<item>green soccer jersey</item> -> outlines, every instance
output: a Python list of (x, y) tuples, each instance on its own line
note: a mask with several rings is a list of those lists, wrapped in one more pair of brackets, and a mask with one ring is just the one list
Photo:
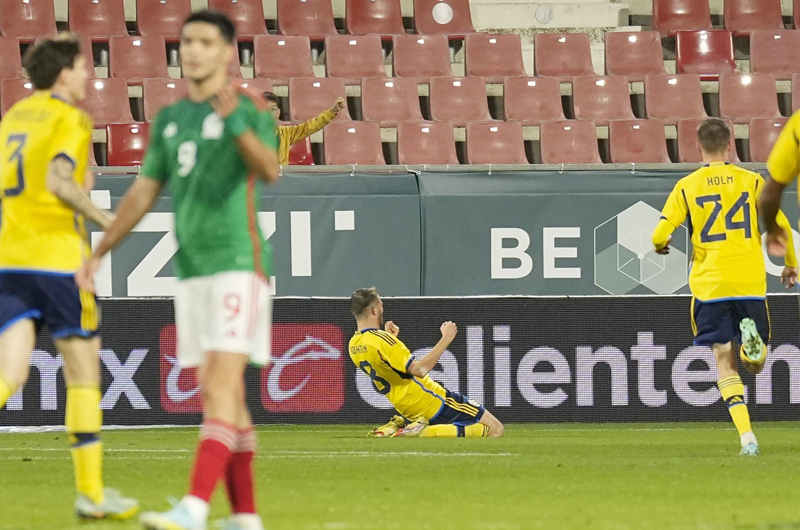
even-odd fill
[[(175, 258), (175, 269), (179, 279), (207, 276), (226, 271), (253, 271), (268, 275), (271, 268), (271, 246), (265, 241), (258, 225), (256, 215), (259, 198), (259, 183), (257, 177), (250, 175), (230, 129), (208, 102), (197, 103), (184, 99), (159, 111), (151, 129), (151, 138), (140, 176), (170, 185), (175, 212), (175, 225), (179, 248)], [(240, 103), (231, 118), (247, 125), (267, 146), (277, 150), (275, 123), (272, 113), (259, 111), (250, 99), (240, 95)]]

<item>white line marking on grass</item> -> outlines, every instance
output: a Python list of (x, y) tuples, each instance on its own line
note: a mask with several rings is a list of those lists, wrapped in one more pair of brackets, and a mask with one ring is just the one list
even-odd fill
[[(518, 453), (493, 453), (471, 452), (458, 452), (454, 453), (444, 452), (397, 451), (393, 452), (377, 451), (270, 451), (257, 453), (259, 457), (268, 458), (304, 458), (327, 457), (351, 457), (374, 456), (414, 456), (437, 457), (509, 457), (522, 456)], [(195, 454), (195, 449), (153, 449), (149, 448), (135, 449), (125, 449), (106, 448), (105, 453), (146, 453)], [(68, 452), (70, 448), (52, 448), (0, 447), (0, 451), (11, 452)], [(121, 456), (116, 459), (126, 458)]]

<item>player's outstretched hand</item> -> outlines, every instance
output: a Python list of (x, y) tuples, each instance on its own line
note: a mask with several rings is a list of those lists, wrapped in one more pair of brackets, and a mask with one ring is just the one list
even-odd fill
[(670, 245), (672, 238), (672, 236), (670, 236), (667, 241), (667, 242), (662, 248), (658, 249), (658, 248), (654, 249), (655, 253), (659, 254), (660, 255), (668, 255), (670, 250)]
[(224, 119), (230, 116), (236, 109), (239, 103), (238, 95), (235, 89), (229, 85), (221, 89), (211, 101), (211, 105), (220, 117)]
[(399, 335), (400, 329), (397, 325), (395, 325), (393, 321), (388, 321), (385, 325), (385, 331), (395, 336), (396, 337)]
[(340, 97), (338, 98), (337, 98), (330, 110), (335, 116), (338, 115), (339, 112), (345, 108), (345, 102), (344, 98)]
[(456, 324), (450, 321), (447, 321), (441, 325), (440, 329), (443, 337), (444, 338), (451, 341), (455, 339), (458, 331)]
[(93, 255), (87, 260), (76, 274), (75, 277), (75, 282), (80, 289), (95, 293), (94, 277), (100, 265), (100, 258)]
[(771, 256), (780, 257), (785, 256), (788, 236), (783, 228), (778, 227), (776, 231), (767, 233), (766, 243), (768, 252)]
[(798, 272), (798, 268), (794, 267), (785, 267), (782, 272), (781, 277), (781, 283), (788, 289), (793, 288), (797, 284)]

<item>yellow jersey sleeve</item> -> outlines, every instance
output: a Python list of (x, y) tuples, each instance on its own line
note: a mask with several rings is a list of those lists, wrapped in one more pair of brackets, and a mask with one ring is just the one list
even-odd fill
[(662, 211), (662, 217), (667, 221), (675, 228), (681, 225), (685, 220), (689, 213), (688, 204), (683, 186), (680, 180), (673, 189), (668, 198)]
[(767, 163), (767, 168), (772, 178), (778, 182), (787, 185), (796, 179), (800, 170), (800, 141), (798, 141), (798, 132), (800, 129), (800, 113), (796, 113), (787, 123), (781, 133), (772, 150)]
[[(83, 162), (87, 162), (91, 143), (92, 125), (91, 120), (87, 114), (74, 107), (70, 112), (65, 112), (61, 118), (56, 122), (53, 134), (50, 151), (46, 159), (48, 163), (56, 158), (61, 157), (68, 159), (76, 168)], [(75, 176), (82, 179), (83, 175)]]
[(401, 340), (386, 332), (378, 332), (383, 335), (387, 335), (393, 339), (394, 344), (379, 351), (381, 358), (393, 368), (396, 372), (403, 373), (407, 373), (408, 369), (414, 358), (410, 351)]

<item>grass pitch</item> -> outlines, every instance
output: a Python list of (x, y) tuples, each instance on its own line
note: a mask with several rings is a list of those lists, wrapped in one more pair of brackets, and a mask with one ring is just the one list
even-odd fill
[[(800, 425), (795, 423), (756, 423), (762, 456), (748, 460), (738, 456), (738, 437), (730, 424), (547, 425), (510, 425), (502, 439), (366, 439), (366, 426), (260, 427), (257, 472), (259, 505), (267, 530), (508, 530), (549, 529), (645, 530), (694, 529), (800, 529), (798, 470), (800, 466)], [(0, 529), (121, 530), (139, 528), (138, 522), (78, 523), (71, 511), (73, 492), (71, 466), (64, 433), (0, 434)], [(198, 429), (179, 429), (106, 431), (106, 482), (139, 499), (144, 510), (168, 508), (166, 497), (184, 494)], [(227, 515), (225, 491), (218, 489), (212, 509), (212, 519)]]

